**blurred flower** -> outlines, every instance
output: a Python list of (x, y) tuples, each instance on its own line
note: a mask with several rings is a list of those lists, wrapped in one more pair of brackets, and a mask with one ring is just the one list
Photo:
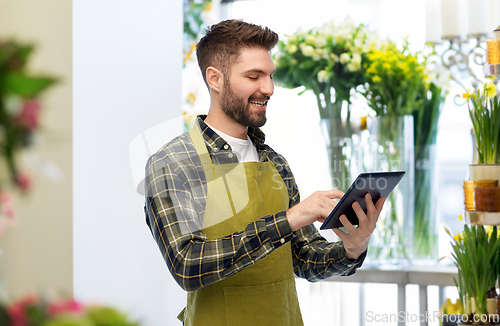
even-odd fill
[(497, 92), (496, 85), (491, 81), (484, 85), (484, 94), (486, 99), (489, 99), (496, 96), (497, 94)]
[(33, 100), (29, 100), (24, 103), (21, 111), (17, 117), (19, 124), (28, 130), (32, 131), (38, 127), (39, 123), (39, 114), (40, 106), (38, 102)]
[(53, 301), (40, 300), (37, 296), (30, 295), (8, 306), (0, 304), (0, 316), (7, 314), (11, 323), (7, 325), (1, 324), (3, 326), (140, 326), (137, 322), (131, 321), (127, 315), (112, 307), (96, 305), (87, 306), (72, 299), (60, 299)]
[(34, 145), (33, 140), (36, 136), (36, 132), (40, 125), (40, 108), (39, 98), (46, 90), (56, 82), (55, 78), (48, 76), (34, 76), (29, 73), (27, 66), (34, 50), (33, 45), (19, 43), (11, 40), (0, 41), (0, 145), (2, 149), (0, 157), (0, 167), (4, 167), (0, 172), (0, 231), (13, 222), (14, 214), (14, 209), (10, 200), (10, 195), (4, 194), (5, 190), (17, 189), (26, 190), (30, 188), (30, 178), (24, 174), (19, 174), (18, 160), (23, 151)]
[(16, 177), (16, 182), (19, 187), (23, 190), (25, 191), (30, 189), (31, 184), (31, 180), (28, 175), (27, 175), (23, 173), (19, 173)]

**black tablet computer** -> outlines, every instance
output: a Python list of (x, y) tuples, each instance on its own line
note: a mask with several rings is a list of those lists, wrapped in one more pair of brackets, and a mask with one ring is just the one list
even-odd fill
[(359, 224), (358, 218), (351, 205), (356, 201), (357, 201), (366, 214), (365, 194), (369, 193), (371, 194), (374, 205), (379, 198), (383, 197), (387, 198), (403, 177), (406, 172), (402, 171), (398, 171), (396, 172), (382, 172), (364, 173), (360, 174), (337, 204), (320, 228), (322, 230), (324, 229), (339, 228), (343, 226), (339, 219), (341, 215), (345, 215), (354, 226)]

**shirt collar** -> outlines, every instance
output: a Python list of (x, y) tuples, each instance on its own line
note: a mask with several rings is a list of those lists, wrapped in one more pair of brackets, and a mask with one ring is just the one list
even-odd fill
[[(217, 134), (204, 122), (206, 115), (198, 115), (195, 123), (199, 126), (203, 138), (210, 148), (212, 150), (218, 151), (219, 149), (223, 149), (226, 141)], [(260, 128), (256, 128), (248, 127), (248, 134), (251, 140), (259, 151), (262, 144), (263, 146), (265, 139), (265, 135)]]

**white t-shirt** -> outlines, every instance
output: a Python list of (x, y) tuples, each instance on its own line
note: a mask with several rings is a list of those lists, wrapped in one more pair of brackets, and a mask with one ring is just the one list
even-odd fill
[(251, 140), (248, 135), (246, 140), (241, 139), (230, 136), (218, 130), (207, 124), (214, 131), (221, 137), (230, 145), (232, 150), (237, 155), (239, 163), (250, 162), (259, 162), (259, 156), (256, 148)]

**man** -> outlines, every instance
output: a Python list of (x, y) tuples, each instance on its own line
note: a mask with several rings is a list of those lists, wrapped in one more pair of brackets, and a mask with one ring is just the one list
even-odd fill
[(300, 203), (298, 189), (291, 171), (285, 159), (264, 143), (264, 134), (258, 129), (266, 123), (266, 108), (274, 89), (272, 78), (275, 68), (270, 51), (278, 41), (277, 34), (266, 28), (236, 20), (228, 20), (209, 27), (197, 46), (198, 63), (211, 97), (208, 116), (199, 116), (191, 131), (172, 140), (149, 159), (146, 171), (146, 220), (173, 277), (184, 290), (189, 291), (187, 306), (179, 316), (185, 325), (303, 325), (295, 288), (294, 273), (311, 281), (317, 281), (335, 275), (352, 275), (365, 258), (370, 235), (374, 229), (385, 198), (374, 204), (368, 194), (366, 198), (368, 208), (366, 215), (356, 202), (353, 206), (359, 218), (359, 226), (355, 229), (343, 215), (341, 220), (348, 234), (338, 229), (333, 230), (343, 241), (329, 244), (311, 223), (325, 220), (336, 204), (333, 199), (343, 197), (340, 190), (318, 191)]

